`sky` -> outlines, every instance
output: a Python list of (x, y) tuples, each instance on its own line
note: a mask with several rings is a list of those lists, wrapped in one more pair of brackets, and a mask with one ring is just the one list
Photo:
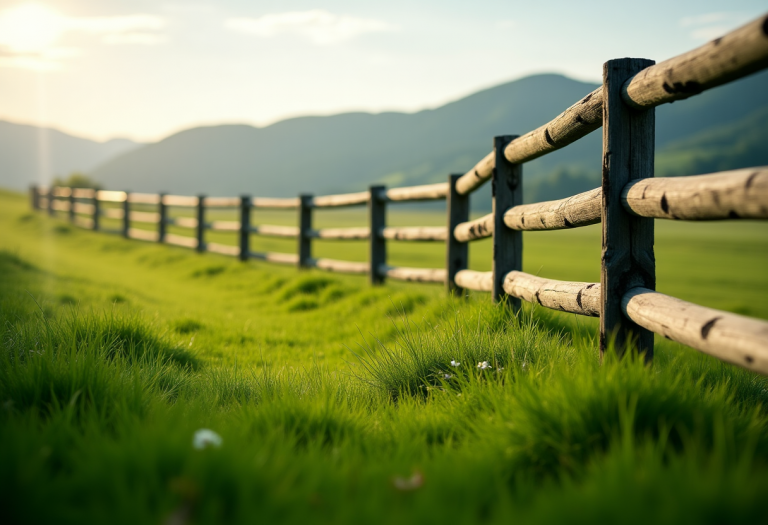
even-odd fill
[(536, 73), (553, 72), (599, 83), (603, 61), (626, 56), (663, 60), (696, 47), (766, 12), (766, 1), (646, 0), (642, 3), (613, 1), (390, 0), (386, 2), (271, 0), (45, 0), (38, 2), (0, 0), (0, 119), (47, 126), (100, 141), (118, 137), (151, 142), (192, 126), (242, 122), (260, 127), (292, 116), (332, 114), (349, 111), (415, 111), (433, 108), (488, 87)]

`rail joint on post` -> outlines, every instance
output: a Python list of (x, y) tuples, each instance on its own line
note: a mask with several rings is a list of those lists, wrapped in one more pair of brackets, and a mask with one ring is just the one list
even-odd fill
[(516, 312), (521, 308), (521, 302), (519, 298), (508, 296), (504, 290), (504, 279), (508, 273), (515, 270), (522, 271), (522, 231), (511, 230), (504, 224), (504, 215), (510, 208), (522, 204), (522, 165), (509, 162), (504, 153), (507, 145), (518, 136), (513, 135), (495, 136), (494, 143), (495, 166), (492, 173), (493, 215), (493, 274), (492, 299), (494, 303), (505, 302)]
[(373, 185), (369, 187), (370, 195), (369, 204), (369, 225), (370, 229), (369, 252), (369, 280), (372, 285), (380, 285), (384, 283), (385, 279), (385, 275), (381, 273), (381, 268), (386, 265), (387, 260), (386, 247), (386, 240), (381, 233), (386, 226), (386, 187), (382, 185)]

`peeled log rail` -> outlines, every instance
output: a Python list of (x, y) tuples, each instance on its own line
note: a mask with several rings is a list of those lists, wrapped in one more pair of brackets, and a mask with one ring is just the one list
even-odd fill
[(239, 207), (241, 204), (241, 199), (237, 197), (206, 197), (204, 200), (204, 205), (207, 207), (216, 207), (220, 208), (233, 207)]
[(630, 183), (623, 189), (622, 202), (627, 211), (637, 216), (669, 219), (690, 220), (749, 219), (768, 219), (768, 168), (761, 167), (723, 172), (715, 174), (694, 176), (644, 179)]
[(552, 309), (586, 316), (599, 317), (600, 313), (600, 283), (571, 282), (546, 279), (522, 272), (512, 271), (506, 275), (504, 282), (504, 289), (507, 294)]
[(206, 227), (209, 229), (215, 231), (239, 231), (242, 224), (238, 221), (213, 221)]
[(323, 258), (316, 259), (310, 259), (308, 266), (329, 271), (344, 273), (367, 274), (369, 270), (369, 264), (366, 262), (359, 262), (345, 261)]
[(162, 201), (166, 206), (193, 207), (198, 206), (198, 197), (185, 196), (173, 195), (164, 195)]
[(158, 223), (160, 220), (160, 214), (153, 212), (147, 212), (131, 211), (129, 217), (130, 221), (136, 222), (151, 223)]
[(390, 189), (385, 192), (385, 200), (396, 202), (403, 201), (419, 201), (445, 199), (449, 191), (448, 183), (436, 183), (436, 184), (407, 187), (394, 188)]
[(768, 322), (749, 318), (700, 306), (644, 288), (633, 288), (622, 297), (622, 309), (625, 315), (640, 326), (673, 340), (723, 360), (763, 374), (768, 374)]
[(68, 187), (54, 187), (53, 190), (53, 196), (56, 197), (69, 197), (71, 194), (71, 189)]
[(265, 236), (280, 237), (297, 237), (300, 231), (298, 227), (271, 225), (261, 225), (257, 226), (251, 226), (248, 230), (252, 233)]
[(357, 228), (330, 228), (311, 230), (308, 233), (308, 237), (322, 239), (349, 240), (355, 240), (368, 239), (370, 236), (370, 229), (366, 227), (361, 227)]
[(185, 228), (197, 228), (198, 223), (197, 219), (188, 217), (176, 217), (174, 218), (170, 218), (166, 220), (167, 224)]
[(488, 292), (492, 291), (493, 283), (493, 272), (481, 272), (470, 270), (462, 270), (456, 273), (455, 280), (456, 284), (461, 288), (477, 291), (484, 291)]
[(386, 239), (392, 240), (409, 241), (445, 241), (447, 238), (447, 227), (385, 227), (381, 232), (381, 236)]
[(52, 206), (51, 206), (54, 210), (59, 211), (69, 211), (70, 207), (70, 203), (67, 201), (53, 200)]
[(124, 202), (126, 198), (126, 193), (122, 191), (99, 190), (96, 195), (97, 199), (101, 201), (108, 202)]
[(331, 195), (315, 197), (311, 200), (310, 207), (337, 207), (358, 205), (367, 203), (370, 199), (370, 193), (366, 191), (367, 192), (351, 193), (347, 194)]
[(206, 251), (210, 252), (230, 256), (237, 256), (241, 253), (239, 247), (235, 246), (225, 245), (217, 243), (206, 243)]
[(130, 228), (128, 231), (128, 237), (139, 240), (154, 242), (158, 242), (158, 233), (154, 231), (146, 230), (135, 228)]
[(300, 200), (297, 198), (264, 198), (259, 197), (251, 199), (251, 206), (259, 208), (298, 208), (300, 204)]
[(437, 282), (441, 283), (445, 281), (447, 273), (445, 269), (416, 268), (402, 267), (394, 267), (386, 265), (381, 265), (378, 269), (379, 274), (396, 280), (415, 282)]
[(510, 229), (526, 231), (547, 230), (555, 230), (579, 227), (599, 223), (601, 219), (601, 207), (602, 191), (600, 187), (565, 199), (516, 206), (507, 211), (504, 216), (504, 222)]
[(175, 235), (177, 234), (166, 233), (164, 242), (168, 244), (184, 247), (191, 248), (196, 248), (198, 244), (196, 238), (185, 236)]
[(294, 265), (298, 263), (298, 255), (294, 254), (271, 252), (250, 252), (248, 257), (255, 259), (271, 262), (285, 264), (290, 264)]
[(639, 72), (624, 85), (622, 97), (627, 104), (638, 109), (649, 108), (677, 100), (684, 99), (715, 87), (743, 77), (768, 67), (768, 16), (764, 15), (743, 26), (694, 50), (672, 58)]
[(456, 240), (460, 242), (467, 242), (489, 237), (493, 234), (494, 226), (494, 218), (493, 214), (489, 214), (474, 220), (458, 224), (453, 233)]
[(131, 193), (130, 193), (128, 198), (130, 203), (149, 204), (160, 204), (160, 194)]
[(72, 190), (74, 198), (89, 199), (93, 198), (95, 194), (95, 190), (90, 188), (75, 188)]
[(74, 205), (74, 210), (76, 213), (87, 214), (92, 215), (94, 211), (94, 207), (92, 204), (80, 203), (75, 202)]

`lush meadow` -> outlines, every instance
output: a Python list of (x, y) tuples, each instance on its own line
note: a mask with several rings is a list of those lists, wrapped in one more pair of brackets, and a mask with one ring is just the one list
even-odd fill
[[(362, 276), (343, 276), (233, 259), (79, 230), (61, 220), (30, 212), (24, 196), (0, 192), (0, 513), (5, 523), (457, 523), (748, 522), (763, 520), (768, 490), (768, 380), (662, 340), (652, 368), (634, 360), (598, 362), (593, 321), (527, 308), (516, 319), (481, 293), (464, 300), (446, 298), (442, 287), (391, 282), (373, 289)], [(658, 290), (706, 305), (768, 319), (768, 227), (754, 223), (657, 226)], [(554, 278), (594, 281), (599, 277), (599, 228), (525, 235), (525, 270)], [(442, 245), (389, 244), (391, 264), (435, 267), (443, 265)], [(365, 243), (317, 243), (315, 255), (364, 261)], [(389, 215), (393, 225), (443, 224), (441, 213), (408, 211)], [(361, 212), (327, 212), (317, 217), (317, 226), (364, 225)], [(203, 427), (217, 432), (223, 443), (195, 448), (192, 436)], [(472, 246), (472, 267), (489, 269), (489, 243)], [(294, 242), (254, 239), (254, 248), (293, 252)], [(291, 224), (293, 216), (276, 213), (254, 214), (254, 223)], [(234, 236), (219, 235), (211, 240), (234, 243)]]

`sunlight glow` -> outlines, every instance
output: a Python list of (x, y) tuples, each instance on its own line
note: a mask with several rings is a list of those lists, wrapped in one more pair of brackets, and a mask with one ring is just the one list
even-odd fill
[(18, 7), (9, 9), (0, 14), (0, 45), (8, 47), (12, 51), (20, 53), (40, 52), (53, 44), (66, 29), (66, 19), (54, 11), (40, 4), (26, 4)]

